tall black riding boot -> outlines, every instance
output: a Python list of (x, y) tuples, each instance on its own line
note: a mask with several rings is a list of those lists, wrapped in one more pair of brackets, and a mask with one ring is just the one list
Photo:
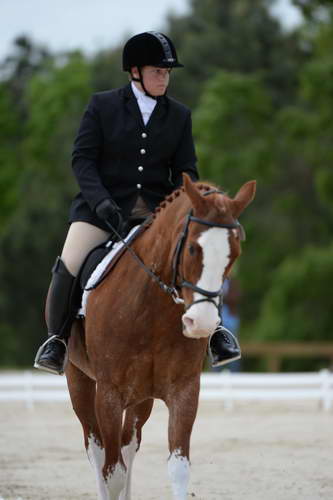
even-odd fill
[(241, 352), (239, 344), (237, 338), (227, 329), (221, 323), (216, 329), (212, 335), (209, 340), (209, 346), (208, 351), (211, 358), (212, 366), (215, 367), (221, 366), (241, 358)]
[(48, 339), (38, 350), (35, 360), (34, 367), (56, 374), (63, 375), (68, 356), (67, 353), (67, 341), (74, 316), (71, 306), (71, 298), (75, 279), (68, 270), (60, 257), (58, 257), (52, 271), (53, 275), (49, 291), (47, 302), (47, 313)]

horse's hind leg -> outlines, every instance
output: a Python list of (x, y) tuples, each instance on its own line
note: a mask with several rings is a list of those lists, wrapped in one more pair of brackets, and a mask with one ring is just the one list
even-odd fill
[(189, 457), (190, 440), (193, 424), (197, 413), (199, 389), (199, 379), (193, 381), (188, 385), (176, 387), (169, 396), (166, 402), (169, 410), (169, 448), (170, 454), (168, 462), (168, 470), (172, 485), (173, 495), (175, 500), (186, 500), (188, 487), (190, 466)]
[(84, 434), (84, 440), (87, 453), (90, 462), (95, 472), (99, 498), (101, 500), (108, 500), (109, 498), (104, 479), (102, 475), (102, 468), (104, 464), (105, 456), (102, 440), (95, 412), (95, 403), (96, 383), (77, 368), (72, 363), (68, 363), (66, 370), (67, 381), (73, 408), (82, 425)]
[(150, 416), (154, 401), (153, 399), (149, 399), (133, 407), (127, 409), (123, 427), (121, 448), (122, 456), (127, 468), (126, 481), (126, 486), (121, 495), (119, 500), (131, 500), (131, 476), (133, 461), (136, 453), (139, 449), (142, 435), (142, 427)]

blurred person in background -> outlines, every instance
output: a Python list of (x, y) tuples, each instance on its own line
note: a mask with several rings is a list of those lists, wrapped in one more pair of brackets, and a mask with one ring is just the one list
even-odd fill
[[(232, 332), (238, 340), (239, 334), (240, 322), (239, 309), (241, 298), (241, 289), (238, 280), (233, 276), (231, 276), (225, 280), (223, 284), (223, 311), (221, 310), (221, 315), (223, 322), (223, 326)], [(233, 361), (228, 365), (228, 369), (232, 372), (239, 372), (241, 369), (241, 362), (240, 359)], [(212, 369), (214, 371), (221, 371), (221, 365)]]
[[(93, 95), (84, 114), (74, 144), (72, 165), (80, 190), (71, 205), (69, 218), (70, 226), (61, 255), (56, 261), (52, 271), (52, 278), (46, 304), (46, 318), (48, 330), (48, 340), (38, 349), (34, 367), (58, 374), (63, 374), (67, 358), (67, 343), (72, 323), (77, 312), (70, 306), (75, 280), (85, 259), (92, 249), (112, 237), (112, 228), (123, 236), (135, 225), (149, 216), (165, 197), (182, 184), (182, 173), (187, 173), (193, 181), (199, 180), (192, 134), (191, 111), (185, 106), (166, 95), (172, 69), (182, 67), (172, 41), (162, 33), (151, 31), (136, 35), (128, 40), (123, 51), (123, 70), (129, 72), (130, 83), (121, 88), (97, 93)], [(226, 363), (240, 356), (239, 346), (232, 334), (220, 326), (212, 336), (211, 349), (214, 364)]]

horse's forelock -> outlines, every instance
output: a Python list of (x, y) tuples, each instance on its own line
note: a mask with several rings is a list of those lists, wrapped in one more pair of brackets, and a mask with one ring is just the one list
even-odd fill
[(196, 183), (196, 187), (200, 190), (198, 191), (202, 191), (206, 192), (213, 189), (218, 189), (220, 188), (216, 185), (212, 183)]
[(220, 195), (215, 195), (213, 201), (214, 206), (219, 214), (224, 215), (231, 211), (231, 207), (227, 195), (223, 195), (219, 194)]
[(214, 212), (217, 215), (228, 215), (231, 211), (231, 201), (227, 193), (218, 186), (213, 184), (202, 184), (198, 186), (200, 191), (203, 191), (203, 196), (206, 192), (217, 189), (216, 193), (213, 192), (207, 196), (204, 196), (205, 200), (205, 207), (207, 214), (213, 215)]

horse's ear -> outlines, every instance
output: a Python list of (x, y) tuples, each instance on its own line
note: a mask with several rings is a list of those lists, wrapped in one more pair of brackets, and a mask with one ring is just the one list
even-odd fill
[(254, 198), (256, 190), (256, 181), (254, 180), (246, 183), (241, 187), (232, 201), (232, 210), (233, 216), (237, 218), (249, 204)]
[(205, 200), (198, 189), (192, 181), (189, 175), (185, 173), (183, 173), (183, 180), (184, 188), (186, 193), (190, 199), (194, 208), (199, 211), (203, 210), (205, 206)]

